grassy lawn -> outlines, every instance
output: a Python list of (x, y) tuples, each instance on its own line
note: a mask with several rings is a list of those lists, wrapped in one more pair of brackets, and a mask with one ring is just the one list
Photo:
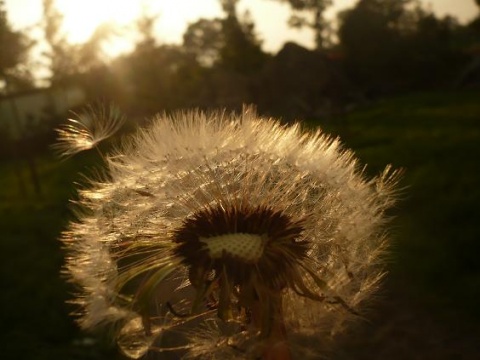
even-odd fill
[(444, 312), (448, 306), (450, 310), (480, 319), (478, 300), (480, 293), (480, 244), (479, 209), (480, 195), (480, 93), (428, 93), (411, 95), (382, 101), (351, 113), (340, 119), (335, 119), (324, 126), (328, 131), (340, 136), (347, 147), (354, 149), (362, 161), (368, 164), (370, 173), (375, 174), (388, 163), (405, 170), (401, 200), (395, 212), (397, 218), (394, 223), (396, 236), (393, 251), (392, 276), (415, 299)]
[[(0, 326), (2, 337), (2, 359), (113, 359), (114, 352), (107, 345), (96, 340), (92, 345), (87, 335), (80, 333), (69, 316), (72, 309), (66, 302), (73, 290), (63, 279), (60, 274), (64, 256), (57, 238), (71, 216), (68, 207), (68, 199), (75, 197), (73, 183), (78, 180), (78, 171), (88, 172), (96, 160), (95, 156), (83, 154), (67, 161), (60, 161), (50, 154), (43, 154), (35, 159), (41, 182), (41, 195), (35, 194), (29, 180), (27, 168), (24, 164), (2, 163), (0, 171), (0, 226), (2, 234), (0, 241), (0, 258), (2, 293), (1, 299)], [(21, 176), (26, 186), (22, 191), (15, 173), (15, 167), (21, 169)]]
[[(375, 174), (388, 163), (405, 169), (401, 199), (397, 208), (393, 210), (395, 240), (392, 252), (385, 305), (380, 307), (382, 314), (396, 312), (397, 319), (381, 321), (374, 317), (362, 336), (356, 333), (353, 340), (346, 340), (343, 349), (331, 359), (395, 359), (452, 358), (475, 359), (469, 345), (476, 343), (475, 337), (470, 343), (467, 334), (478, 334), (480, 286), (480, 240), (479, 211), (480, 195), (480, 92), (416, 94), (384, 100), (364, 106), (346, 115), (326, 121), (310, 121), (310, 125), (320, 125), (328, 132), (341, 137), (346, 147), (354, 149), (362, 161), (368, 164), (367, 172)], [(91, 339), (77, 329), (68, 315), (70, 308), (65, 303), (72, 289), (62, 279), (59, 272), (64, 258), (57, 237), (69, 219), (68, 199), (74, 197), (73, 182), (78, 180), (78, 172), (87, 173), (98, 160), (94, 152), (79, 155), (66, 161), (59, 161), (49, 154), (38, 154), (36, 160), (42, 187), (42, 195), (35, 195), (29, 183), (25, 165), (5, 162), (0, 164), (0, 258), (2, 293), (1, 302), (2, 359), (114, 359), (119, 357), (107, 343)], [(422, 356), (422, 345), (411, 345), (419, 336), (426, 344), (433, 335), (448, 340), (453, 332), (448, 329), (453, 323), (461, 328), (455, 336), (463, 337), (455, 352), (440, 351), (436, 357), (427, 345)], [(22, 196), (14, 168), (19, 168), (26, 183), (26, 188)], [(402, 352), (388, 342), (401, 342), (402, 335), (408, 349)], [(384, 330), (388, 321), (392, 329), (399, 323), (405, 330), (399, 335), (392, 330)], [(446, 329), (431, 333), (426, 318), (433, 329), (440, 321)], [(371, 340), (381, 329), (387, 334)], [(464, 349), (466, 356), (454, 357)], [(414, 351), (416, 356), (408, 356), (408, 351)], [(421, 329), (415, 321), (423, 321)]]

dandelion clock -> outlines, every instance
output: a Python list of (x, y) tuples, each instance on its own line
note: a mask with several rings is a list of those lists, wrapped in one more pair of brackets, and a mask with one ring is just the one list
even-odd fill
[[(342, 329), (349, 320), (361, 314), (364, 303), (376, 288), (383, 274), (382, 263), (386, 239), (384, 212), (393, 204), (397, 173), (388, 168), (375, 179), (365, 179), (351, 151), (342, 149), (338, 141), (319, 132), (304, 132), (299, 125), (284, 126), (276, 120), (258, 117), (253, 109), (247, 107), (240, 115), (212, 112), (187, 111), (158, 117), (152, 124), (127, 140), (121, 148), (105, 156), (107, 169), (103, 179), (91, 180), (89, 186), (81, 190), (76, 206), (76, 218), (62, 236), (67, 252), (66, 274), (79, 290), (75, 301), (79, 306), (78, 321), (83, 328), (109, 327), (123, 353), (132, 358), (149, 357), (163, 359), (291, 359), (320, 358), (324, 349), (319, 344)], [(63, 130), (62, 151), (67, 154), (74, 153), (76, 135), (96, 142), (86, 128), (76, 132), (72, 126)], [(112, 125), (101, 123), (101, 137), (118, 126), (116, 120)]]

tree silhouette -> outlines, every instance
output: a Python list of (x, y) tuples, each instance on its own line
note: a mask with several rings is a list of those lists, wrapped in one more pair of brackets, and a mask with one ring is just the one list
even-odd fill
[(221, 51), (222, 66), (231, 70), (241, 73), (251, 73), (260, 69), (265, 59), (265, 55), (261, 49), (260, 43), (257, 39), (254, 30), (254, 24), (250, 17), (248, 11), (241, 19), (234, 13), (229, 13), (223, 23), (223, 32), (225, 39), (225, 45)]
[(451, 82), (460, 68), (463, 56), (455, 47), (455, 39), (459, 31), (459, 24), (453, 17), (439, 19), (430, 11), (424, 10), (416, 0), (360, 0), (355, 7), (340, 14), (340, 23), (339, 34), (340, 44), (345, 54), (345, 69), (352, 79), (366, 90), (375, 93), (394, 92), (400, 90), (429, 87)]
[(324, 17), (324, 13), (327, 8), (332, 5), (332, 0), (274, 0), (289, 4), (293, 11), (289, 21), (290, 26), (299, 28), (304, 27), (308, 27), (313, 30), (315, 37), (315, 41), (317, 49), (321, 49), (331, 45), (331, 29), (329, 24)]
[(51, 84), (63, 84), (70, 81), (75, 78), (80, 74), (84, 74), (91, 70), (104, 65), (102, 57), (102, 45), (106, 39), (110, 36), (113, 30), (111, 24), (105, 23), (98, 26), (89, 40), (82, 44), (71, 44), (62, 29), (64, 18), (60, 11), (56, 7), (55, 0), (43, 0), (43, 17), (42, 26), (44, 31), (44, 35), (48, 48), (44, 53), (48, 63), (48, 67), (51, 73), (49, 80)]
[(43, 0), (43, 19), (42, 23), (43, 27), (45, 40), (49, 48), (43, 53), (49, 62), (49, 68), (51, 72), (51, 76), (50, 79), (51, 83), (57, 83), (67, 76), (72, 74), (76, 70), (74, 66), (73, 51), (73, 47), (67, 41), (65, 34), (63, 34), (61, 29), (63, 22), (63, 16), (55, 6), (55, 0)]
[(8, 20), (6, 11), (4, 1), (0, 0), (0, 81), (4, 82), (0, 86), (0, 92), (13, 92), (20, 89), (32, 86), (32, 79), (27, 67), (21, 65), (26, 63), (28, 52), (32, 43), (23, 33), (13, 30)]
[(222, 19), (217, 18), (215, 19), (200, 19), (189, 25), (183, 36), (183, 45), (188, 53), (192, 54), (202, 66), (210, 67), (219, 63), (221, 59), (221, 51), (225, 44), (225, 40), (223, 32), (223, 26)]
[(187, 52), (194, 54), (201, 65), (208, 66), (218, 66), (224, 69), (244, 74), (254, 72), (259, 70), (263, 64), (266, 56), (261, 49), (260, 43), (256, 37), (254, 24), (248, 11), (241, 17), (237, 16), (236, 5), (239, 0), (221, 0), (221, 4), (226, 16), (225, 18), (207, 19), (201, 19), (189, 26), (184, 35), (184, 46)]
[[(403, 36), (409, 26), (405, 16), (406, 11), (405, 6), (410, 0), (360, 0), (355, 7), (340, 14), (339, 40), (346, 57), (345, 62), (347, 72), (355, 81), (370, 89), (385, 91), (390, 91), (392, 87), (397, 86), (391, 80), (400, 81), (395, 74), (400, 74), (400, 69), (405, 63), (404, 40)], [(385, 79), (389, 79), (386, 83)]]

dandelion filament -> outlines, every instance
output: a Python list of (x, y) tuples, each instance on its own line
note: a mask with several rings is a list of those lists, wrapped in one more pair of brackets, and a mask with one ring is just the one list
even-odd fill
[[(287, 336), (316, 336), (315, 341), (320, 341), (319, 334), (333, 334), (375, 289), (383, 274), (381, 258), (386, 240), (384, 211), (394, 203), (397, 174), (388, 167), (379, 177), (365, 180), (351, 151), (341, 149), (339, 142), (319, 133), (304, 133), (298, 125), (284, 126), (274, 120), (259, 117), (248, 107), (241, 115), (227, 115), (223, 112), (205, 113), (192, 111), (158, 118), (151, 127), (134, 136), (125, 148), (106, 158), (109, 174), (108, 180), (93, 182), (91, 188), (80, 193), (79, 220), (71, 223), (63, 238), (70, 255), (66, 266), (69, 277), (83, 289), (77, 301), (84, 310), (79, 322), (87, 329), (105, 323), (119, 323), (117, 337), (131, 357), (141, 356), (150, 349), (185, 349), (193, 358), (220, 359), (236, 356), (245, 359), (270, 356), (277, 341), (286, 346)], [(93, 144), (80, 142), (86, 135), (79, 131), (72, 152)], [(184, 340), (183, 344), (168, 344), (169, 331)], [(117, 126), (101, 126), (99, 139)], [(68, 133), (64, 133), (65, 145), (70, 142)], [(300, 348), (297, 358), (303, 358)]]

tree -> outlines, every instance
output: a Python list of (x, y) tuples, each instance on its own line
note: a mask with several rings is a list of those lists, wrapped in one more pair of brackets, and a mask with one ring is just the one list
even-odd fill
[(187, 52), (194, 55), (199, 63), (207, 67), (218, 66), (226, 70), (246, 74), (260, 70), (267, 55), (262, 52), (260, 44), (255, 34), (254, 25), (249, 13), (247, 12), (239, 19), (236, 9), (237, 0), (221, 0), (221, 4), (226, 14), (226, 18), (206, 19), (201, 19), (189, 26), (184, 35), (184, 46)]
[(225, 44), (221, 51), (222, 65), (229, 69), (237, 72), (246, 74), (258, 71), (263, 66), (266, 56), (261, 49), (261, 43), (256, 37), (254, 24), (248, 11), (244, 13), (242, 17), (238, 17), (235, 11), (227, 14), (227, 16), (223, 21), (223, 32), (225, 40)]
[(139, 39), (136, 44), (137, 49), (141, 47), (146, 48), (154, 48), (157, 42), (155, 34), (155, 26), (159, 18), (158, 14), (151, 14), (147, 13), (146, 9), (144, 8), (139, 18), (135, 22), (135, 30), (137, 34)]
[(451, 82), (462, 63), (462, 56), (454, 45), (459, 29), (459, 23), (452, 17), (438, 18), (430, 11), (426, 10), (415, 0), (360, 0), (355, 7), (340, 14), (339, 40), (345, 55), (344, 65), (347, 72), (355, 82), (373, 94), (418, 88), (424, 88)]
[(107, 23), (100, 24), (90, 38), (84, 44), (71, 44), (68, 40), (62, 29), (63, 23), (63, 16), (58, 10), (55, 5), (55, 0), (43, 0), (43, 28), (46, 42), (49, 48), (44, 54), (49, 62), (48, 67), (51, 73), (49, 80), (51, 84), (58, 84), (67, 82), (71, 79), (81, 74), (84, 74), (91, 70), (104, 65), (102, 57), (102, 46), (104, 42), (111, 34), (113, 29), (111, 25)]
[[(477, 15), (468, 26), (474, 33), (479, 34), (480, 34), (480, 12), (476, 14)], [(478, 10), (480, 11), (480, 5), (480, 0), (475, 0), (476, 3), (479, 8)]]
[(240, 0), (220, 0), (220, 3), (223, 10), (227, 15), (228, 16), (236, 16), (236, 7), (239, 1)]
[(340, 22), (339, 35), (340, 44), (345, 53), (345, 65), (347, 71), (354, 81), (371, 90), (386, 91), (397, 86), (396, 81), (404, 81), (402, 70), (409, 61), (405, 48), (404, 35), (409, 31), (413, 31), (409, 22), (405, 22), (406, 5), (410, 0), (360, 0), (354, 8), (344, 12), (339, 15)]
[(183, 45), (188, 53), (192, 54), (201, 66), (210, 67), (220, 62), (221, 58), (221, 50), (225, 43), (223, 32), (223, 28), (222, 19), (217, 18), (215, 19), (200, 19), (189, 25), (183, 36)]
[(48, 66), (51, 72), (50, 81), (52, 83), (57, 83), (69, 75), (74, 71), (73, 48), (68, 42), (61, 29), (63, 22), (63, 16), (55, 6), (55, 0), (43, 0), (43, 27), (45, 40), (49, 48), (44, 53), (49, 62)]
[(332, 0), (274, 0), (289, 4), (293, 11), (293, 13), (289, 21), (290, 26), (300, 28), (306, 26), (313, 30), (315, 37), (315, 42), (317, 49), (322, 49), (331, 45), (331, 29), (328, 22), (324, 19), (324, 13), (327, 8), (332, 5)]
[(121, 86), (127, 90), (126, 104), (130, 111), (140, 116), (150, 116), (161, 111), (170, 110), (191, 105), (187, 103), (195, 97), (190, 91), (195, 80), (195, 71), (198, 66), (194, 59), (179, 46), (173, 45), (157, 45), (149, 47), (143, 45), (138, 47), (131, 53), (123, 56), (115, 61), (113, 65), (116, 77), (122, 80)]
[(22, 88), (31, 87), (32, 78), (26, 66), (21, 66), (26, 63), (29, 49), (32, 44), (26, 36), (20, 32), (14, 31), (8, 21), (7, 14), (5, 7), (4, 1), (0, 0), (0, 82), (0, 92), (13, 92)]
[[(29, 49), (31, 45), (26, 36), (19, 32), (13, 30), (8, 21), (4, 1), (0, 0), (0, 93), (10, 94), (32, 85), (31, 75), (25, 67), (20, 66), (25, 64)], [(34, 162), (30, 154), (21, 153), (23, 149), (20, 145), (20, 140), (25, 139), (25, 130), (19, 120), (19, 109), (13, 97), (9, 97), (9, 103), (10, 109), (13, 116), (11, 123), (4, 124), (0, 124), (0, 127), (5, 127), (2, 136), (4, 145), (12, 159), (17, 159), (21, 157), (26, 157), (31, 177), (32, 183), (37, 193), (40, 193), (40, 186)], [(14, 162), (14, 170), (21, 193), (25, 196), (26, 190), (26, 186), (18, 160)]]

